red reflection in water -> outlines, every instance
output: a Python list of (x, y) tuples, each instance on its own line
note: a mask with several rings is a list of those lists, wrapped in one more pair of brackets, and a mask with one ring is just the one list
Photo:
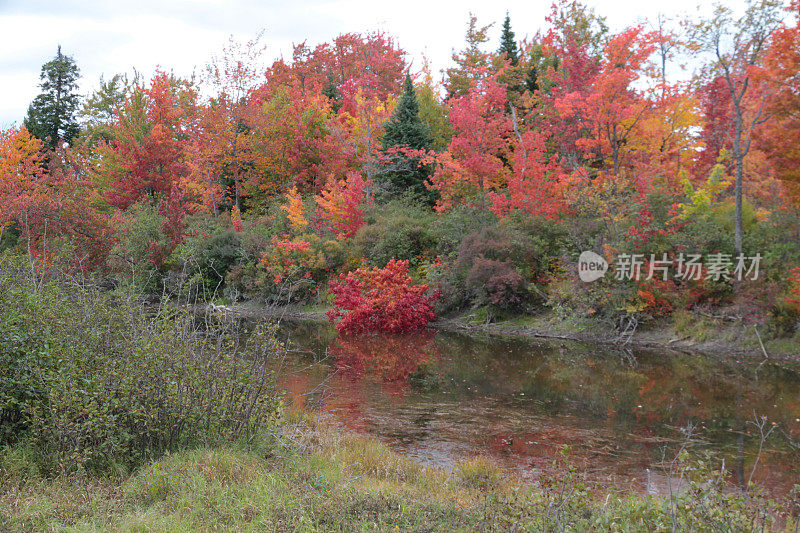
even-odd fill
[(313, 389), (312, 381), (309, 375), (301, 373), (291, 373), (281, 377), (279, 384), (285, 391), (288, 403), (292, 408), (299, 409), (306, 407), (307, 393)]
[(329, 396), (323, 407), (323, 412), (333, 413), (339, 423), (349, 430), (363, 434), (369, 431), (368, 423), (369, 419), (366, 412), (369, 404), (365, 390), (361, 387), (350, 387), (340, 381), (336, 380), (332, 383), (332, 392)]
[(352, 382), (357, 382), (370, 380), (382, 383), (384, 391), (397, 400), (404, 398), (409, 390), (409, 380), (412, 375), (438, 355), (434, 341), (435, 333), (430, 331), (422, 331), (417, 333), (393, 336), (384, 335), (342, 334), (329, 345), (329, 352), (334, 358), (339, 375)]

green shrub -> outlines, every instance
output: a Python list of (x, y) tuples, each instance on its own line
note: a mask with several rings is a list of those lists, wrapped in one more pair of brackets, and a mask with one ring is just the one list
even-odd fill
[(6, 278), (1, 281), (13, 286), (0, 296), (0, 308), (4, 308), (0, 331), (0, 445), (31, 445), (46, 469), (69, 472), (78, 469), (101, 470), (115, 465), (125, 468), (183, 447), (245, 439), (272, 423), (277, 416), (280, 397), (275, 388), (269, 360), (280, 349), (271, 326), (259, 325), (243, 344), (239, 341), (240, 331), (227, 322), (209, 321), (202, 331), (195, 326), (195, 316), (166, 307), (158, 312), (147, 312), (122, 298), (86, 289), (69, 289), (51, 284), (34, 293)]
[(171, 266), (181, 274), (181, 292), (187, 296), (207, 300), (222, 295), (225, 288), (225, 279), (229, 271), (242, 260), (242, 248), (240, 235), (231, 228), (218, 226), (209, 228), (201, 233), (196, 230), (192, 231), (183, 244), (174, 251), (170, 259)]
[(373, 223), (362, 227), (355, 236), (354, 243), (371, 266), (383, 267), (392, 259), (407, 260), (412, 267), (417, 267), (424, 260), (434, 255), (437, 243), (435, 237), (429, 229), (435, 215), (429, 210), (408, 206), (407, 210), (395, 209), (390, 204), (381, 215), (377, 216)]
[(494, 226), (482, 229), (469, 235), (462, 241), (455, 259), (445, 273), (442, 282), (444, 308), (459, 308), (467, 305), (478, 306), (488, 305), (500, 310), (524, 310), (542, 294), (537, 285), (542, 284), (547, 273), (556, 263), (554, 255), (560, 249), (533, 229), (528, 227), (530, 233), (524, 232), (511, 221), (503, 221)]
[(120, 222), (117, 243), (112, 247), (109, 259), (109, 267), (120, 278), (128, 280), (138, 289), (145, 291), (153, 291), (161, 289), (162, 269), (164, 263), (173, 249), (170, 239), (164, 231), (165, 218), (154, 204), (143, 201), (132, 206), (122, 217)]
[(451, 257), (455, 255), (465, 237), (482, 229), (496, 224), (497, 220), (494, 214), (471, 206), (457, 206), (444, 213), (438, 214), (431, 223), (430, 229), (437, 242), (437, 253), (445, 257)]
[(0, 228), (0, 251), (14, 248), (18, 243), (21, 232), (16, 224), (12, 224)]

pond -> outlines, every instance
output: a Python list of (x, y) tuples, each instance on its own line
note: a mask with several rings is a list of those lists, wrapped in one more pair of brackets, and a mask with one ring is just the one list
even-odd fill
[[(717, 462), (724, 458), (731, 481), (742, 484), (750, 478), (761, 440), (759, 434), (772, 428), (752, 478), (776, 494), (786, 494), (800, 478), (800, 374), (783, 363), (727, 360), (696, 354), (618, 350), (596, 345), (561, 342), (542, 342), (435, 331), (399, 336), (340, 336), (326, 322), (284, 321), (280, 330), (289, 352), (289, 362), (281, 381), (295, 405), (317, 409), (322, 417), (356, 432), (377, 437), (395, 450), (424, 464), (450, 467), (459, 459), (479, 455), (488, 456), (530, 483), (559, 471), (554, 461), (567, 444), (566, 459), (590, 479), (630, 491), (667, 493), (672, 484), (666, 465), (685, 443), (697, 457), (710, 453)], [(761, 429), (754, 423), (766, 417)]]

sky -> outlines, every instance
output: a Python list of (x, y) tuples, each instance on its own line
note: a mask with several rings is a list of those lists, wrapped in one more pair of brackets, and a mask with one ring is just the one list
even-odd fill
[[(551, 0), (533, 0), (497, 2), (477, 1), (406, 0), (402, 2), (383, 2), (372, 0), (259, 1), (255, 0), (107, 0), (100, 2), (84, 0), (0, 0), (0, 127), (22, 122), (29, 103), (37, 94), (41, 65), (53, 58), (60, 43), (63, 53), (73, 57), (81, 70), (80, 91), (85, 95), (97, 88), (101, 74), (107, 78), (117, 73), (130, 73), (135, 69), (148, 78), (157, 67), (185, 76), (200, 72), (213, 55), (219, 53), (231, 37), (240, 41), (252, 39), (262, 29), (267, 58), (290, 57), (293, 44), (306, 40), (310, 46), (327, 41), (342, 33), (384, 30), (407, 52), (413, 71), (421, 67), (424, 54), (435, 72), (448, 67), (453, 49), (462, 48), (469, 12), (475, 13), (480, 24), (495, 23), (490, 32), (492, 49), (498, 45), (501, 22), (508, 10), (518, 40), (543, 29)], [(641, 21), (652, 20), (660, 13), (674, 17), (711, 13), (713, 2), (678, 0), (662, 3), (643, 1), (585, 0), (597, 13), (606, 17), (612, 30), (618, 30)], [(727, 0), (727, 4), (742, 7), (745, 0)]]

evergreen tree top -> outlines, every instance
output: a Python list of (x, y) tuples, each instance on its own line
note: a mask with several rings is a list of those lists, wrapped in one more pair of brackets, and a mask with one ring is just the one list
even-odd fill
[(507, 12), (502, 26), (501, 43), (498, 52), (501, 56), (503, 55), (511, 61), (512, 65), (517, 65), (519, 58), (519, 52), (517, 43), (515, 39), (515, 35), (511, 28), (509, 12)]
[(79, 104), (79, 96), (76, 92), (78, 87), (77, 82), (80, 76), (80, 71), (72, 57), (64, 55), (59, 44), (56, 56), (42, 66), (39, 85), (41, 92), (33, 101), (29, 107), (24, 123), (31, 134), (44, 141), (53, 149), (60, 139), (69, 142), (77, 135), (79, 128), (76, 118)]
[(409, 147), (413, 149), (427, 149), (431, 147), (432, 139), (427, 127), (419, 117), (419, 107), (414, 86), (409, 74), (407, 72), (403, 93), (395, 111), (385, 127), (385, 132), (382, 142), (384, 150), (398, 145)]

